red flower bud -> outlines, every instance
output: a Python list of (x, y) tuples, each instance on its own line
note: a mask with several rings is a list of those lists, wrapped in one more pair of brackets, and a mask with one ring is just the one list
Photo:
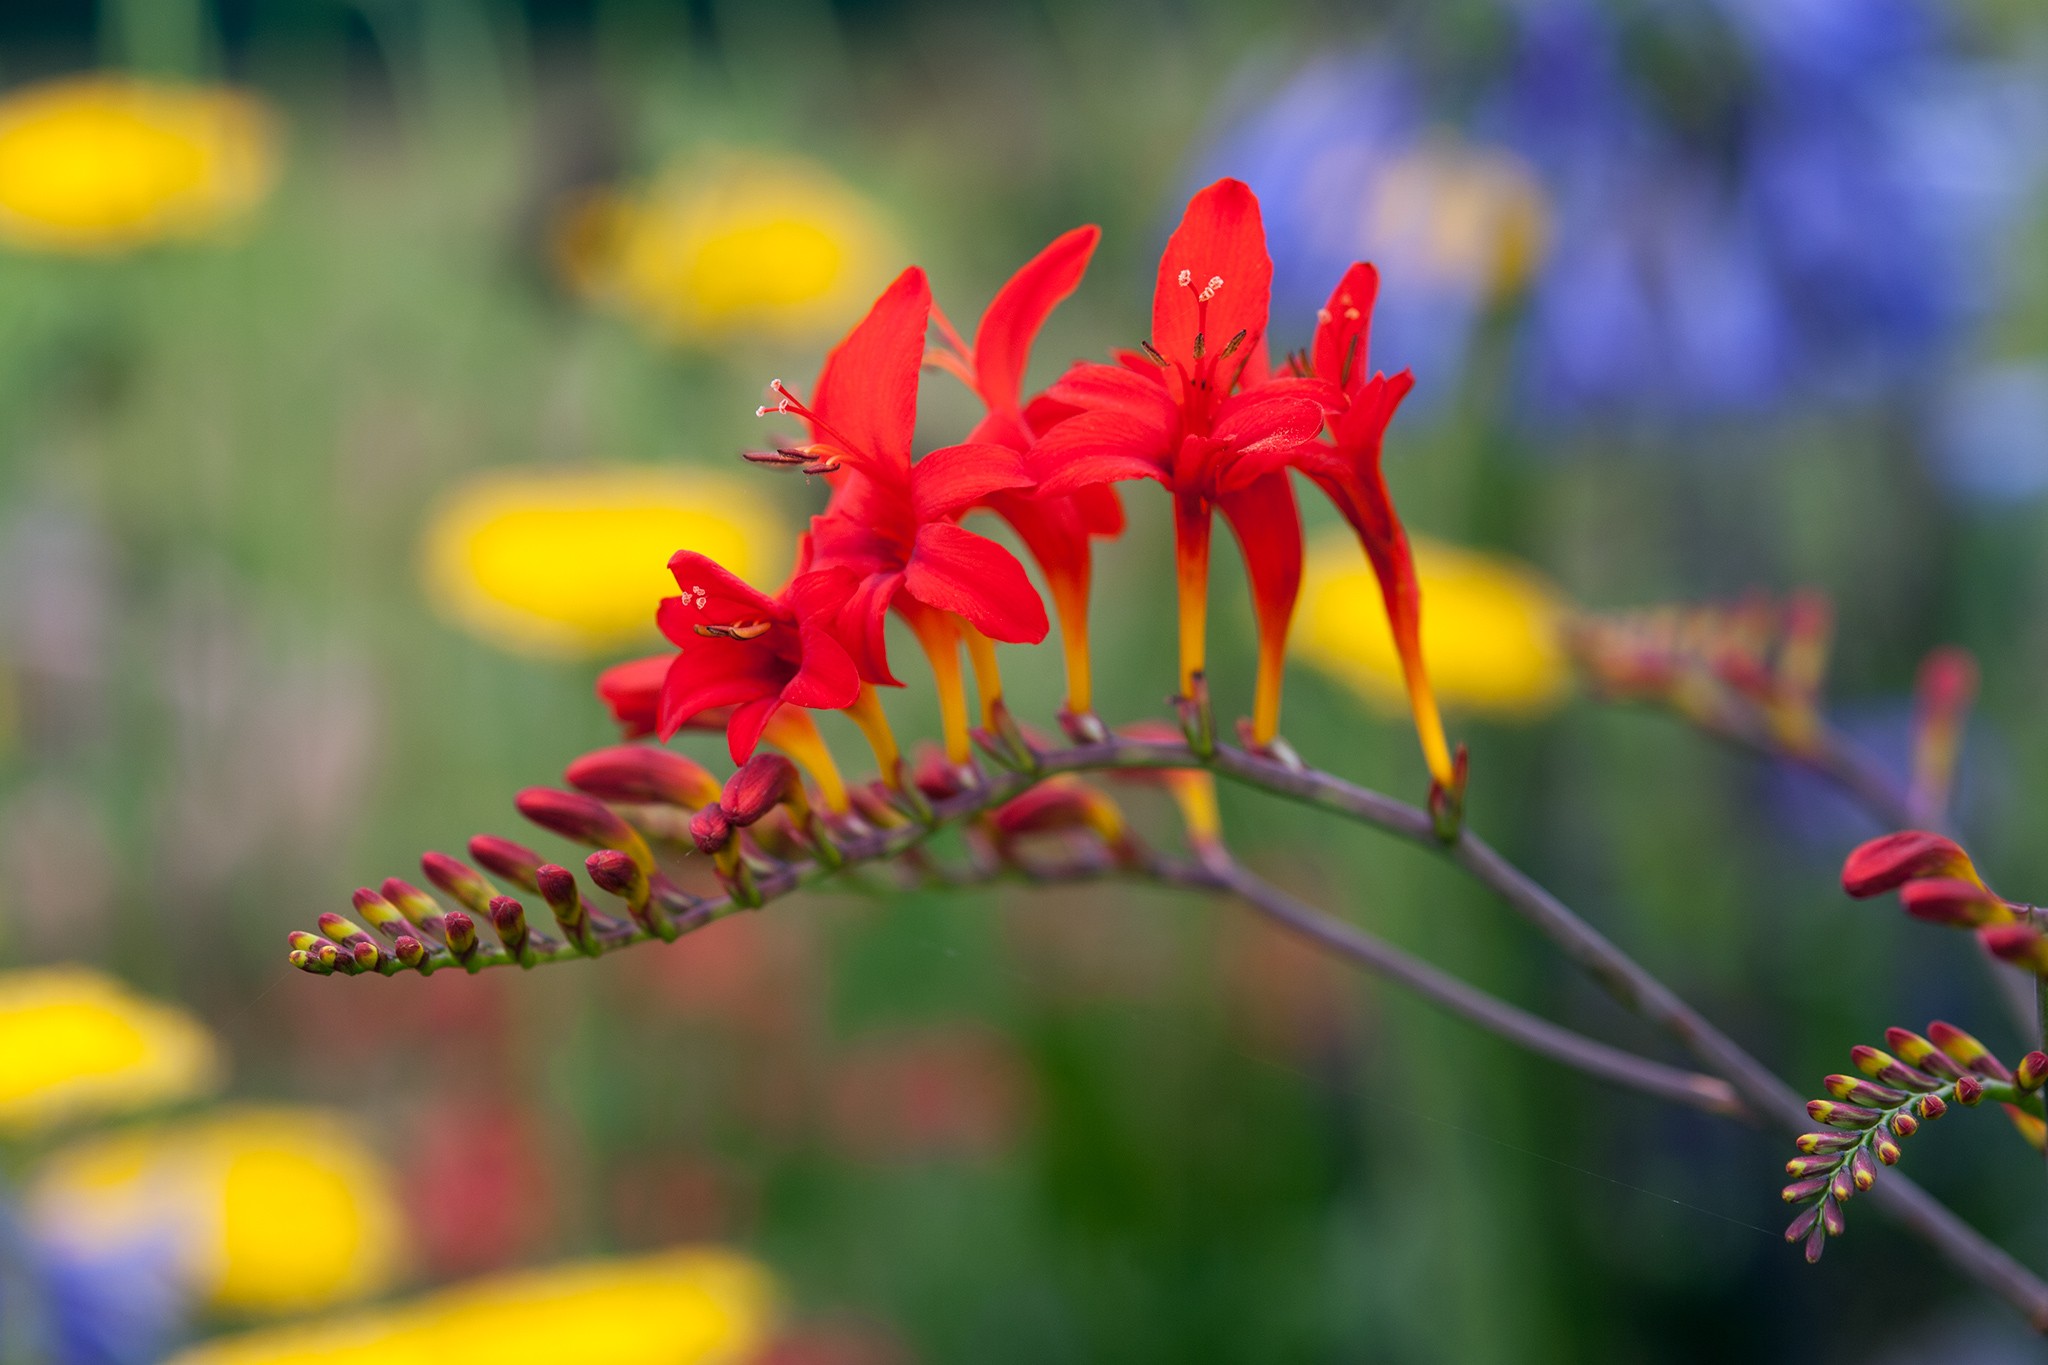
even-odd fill
[(538, 890), (534, 877), (541, 860), (540, 854), (513, 841), (496, 836), (479, 834), (471, 838), (467, 846), (472, 859), (487, 871), (505, 880), (530, 890)]
[(1879, 895), (1918, 878), (1939, 877), (1980, 881), (1968, 856), (1956, 843), (1940, 835), (1924, 831), (1902, 831), (1869, 841), (1852, 852), (1845, 861), (1841, 881), (1846, 894), (1859, 899)]
[(2015, 1072), (2015, 1083), (2020, 1089), (2031, 1091), (2039, 1088), (2048, 1077), (2048, 1054), (2036, 1049), (2023, 1057)]
[(2001, 1061), (1971, 1035), (1942, 1021), (1935, 1021), (1929, 1025), (1929, 1036), (1948, 1055), (1972, 1071), (1999, 1081), (2011, 1081), (2011, 1074)]
[(1887, 1166), (1896, 1165), (1902, 1154), (1902, 1150), (1894, 1140), (1887, 1134), (1880, 1132), (1872, 1137), (1871, 1147), (1880, 1163)]
[[(328, 975), (332, 973), (332, 966), (306, 950), (294, 949), (288, 953), (288, 962), (294, 967), (313, 975)], [(326, 946), (331, 950), (333, 945)]]
[(516, 958), (523, 955), (529, 944), (529, 933), (522, 904), (511, 896), (494, 896), (488, 905), (492, 923), (507, 951)]
[(1964, 1075), (1964, 1068), (1925, 1038), (1909, 1030), (1895, 1027), (1887, 1030), (1887, 1045), (1909, 1064), (1945, 1080), (1954, 1080)]
[(1954, 1095), (1957, 1101), (1967, 1107), (1976, 1105), (1982, 1100), (1983, 1090), (1981, 1082), (1974, 1077), (1965, 1076), (1956, 1082)]
[(1957, 878), (1939, 877), (1912, 880), (1900, 888), (1901, 903), (1908, 914), (1933, 923), (1974, 928), (1988, 924), (2009, 922), (2013, 915), (2006, 903), (1976, 882)]
[(1922, 1119), (1929, 1121), (1941, 1118), (1947, 1111), (1946, 1103), (1937, 1095), (1929, 1094), (1916, 1099), (1911, 1106), (1914, 1112)]
[(700, 852), (710, 855), (721, 853), (730, 845), (733, 835), (733, 826), (720, 804), (714, 803), (698, 811), (690, 823), (691, 836)]
[(473, 920), (470, 915), (462, 911), (450, 911), (446, 917), (446, 939), (447, 945), (457, 960), (467, 964), (476, 952), (478, 941)]
[(353, 895), (354, 908), (379, 932), (393, 938), (410, 931), (411, 925), (404, 915), (382, 895), (368, 888), (358, 888)]
[(515, 797), (515, 805), (523, 816), (538, 825), (571, 840), (599, 848), (612, 848), (627, 853), (644, 870), (651, 873), (655, 866), (652, 854), (638, 832), (614, 811), (590, 796), (544, 788), (526, 788)]
[(1978, 935), (1985, 948), (1995, 956), (2043, 975), (2048, 975), (2048, 939), (2030, 924), (2016, 923), (1989, 924), (1978, 931)]
[(1827, 1190), (1830, 1183), (1830, 1176), (1816, 1176), (1786, 1184), (1781, 1192), (1781, 1196), (1786, 1203), (1796, 1203), (1811, 1199)]
[[(573, 874), (565, 868), (551, 863), (543, 863), (536, 870), (537, 887), (564, 933), (569, 939), (587, 952), (590, 948), (588, 912)], [(622, 854), (616, 854), (623, 860), (630, 866), (631, 862)]]
[(1784, 1239), (1789, 1243), (1795, 1243), (1807, 1236), (1814, 1228), (1821, 1212), (1817, 1204), (1807, 1208), (1797, 1216), (1787, 1228)]
[(394, 954), (404, 966), (419, 971), (427, 957), (425, 945), (418, 939), (408, 934), (398, 936), (394, 944)]
[(779, 754), (761, 752), (749, 759), (726, 782), (717, 800), (731, 824), (740, 827), (752, 825), (782, 802), (803, 802), (802, 782), (793, 763)]
[(1844, 1075), (1830, 1075), (1824, 1079), (1824, 1087), (1834, 1098), (1864, 1105), (1886, 1107), (1897, 1105), (1908, 1097), (1905, 1092), (1874, 1084), (1861, 1078)]
[(433, 898), (404, 880), (395, 877), (386, 879), (382, 885), (382, 894), (405, 915), (410, 922), (429, 934), (439, 936), (444, 930), (444, 919), (441, 907)]
[(710, 772), (686, 756), (652, 745), (619, 745), (585, 754), (571, 762), (564, 775), (570, 785), (599, 800), (627, 803), (663, 803), (695, 809), (719, 799), (720, 785)]
[(1883, 1118), (1883, 1114), (1877, 1110), (1830, 1101), (1817, 1099), (1807, 1102), (1807, 1112), (1814, 1121), (1841, 1129), (1867, 1129), (1874, 1126)]
[(1851, 1132), (1804, 1133), (1794, 1140), (1798, 1151), (1809, 1154), (1842, 1152), (1858, 1144), (1862, 1139), (1859, 1134)]
[(488, 918), (490, 899), (495, 893), (486, 881), (473, 869), (458, 860), (436, 851), (429, 851), (421, 854), (421, 868), (428, 880), (464, 907), (473, 918)]

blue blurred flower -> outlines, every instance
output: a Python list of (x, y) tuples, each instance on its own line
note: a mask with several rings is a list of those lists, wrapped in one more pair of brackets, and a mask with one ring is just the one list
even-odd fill
[(2048, 493), (2048, 362), (2033, 360), (1989, 365), (1967, 372), (1941, 392), (1932, 410), (1926, 444), (1936, 478), (1946, 487), (1967, 500), (1991, 503), (2021, 501)]
[(150, 1365), (161, 1360), (185, 1322), (191, 1294), (177, 1242), (169, 1237), (135, 1239), (115, 1247), (76, 1249), (29, 1233), (8, 1207), (0, 1204), (0, 1349), (27, 1349), (48, 1365)]

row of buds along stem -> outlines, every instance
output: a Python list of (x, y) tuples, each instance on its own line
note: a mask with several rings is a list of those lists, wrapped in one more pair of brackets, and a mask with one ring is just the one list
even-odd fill
[(1786, 1203), (1805, 1206), (1785, 1230), (1786, 1241), (1803, 1244), (1807, 1261), (1818, 1261), (1828, 1239), (1844, 1231), (1844, 1204), (1876, 1183), (1880, 1168), (1898, 1163), (1902, 1140), (1916, 1133), (1921, 1123), (1942, 1117), (1952, 1104), (1972, 1108), (1988, 1097), (2000, 1102), (2022, 1136), (2039, 1150), (2043, 1142), (2041, 1087), (2048, 1074), (2048, 1054), (2032, 1051), (2010, 1070), (1975, 1037), (1938, 1020), (1923, 1035), (1897, 1027), (1887, 1031), (1887, 1049), (1859, 1045), (1850, 1053), (1858, 1075), (1832, 1074), (1823, 1082), (1829, 1098), (1809, 1101), (1809, 1117), (1826, 1128), (1797, 1137), (1799, 1155), (1785, 1164), (1789, 1182), (1781, 1192)]
[(1818, 591), (1801, 590), (1778, 600), (1758, 592), (1733, 603), (1664, 606), (1636, 612), (1579, 617), (1568, 633), (1569, 645), (1589, 686), (1609, 700), (1663, 704), (1710, 730), (1748, 734), (1761, 726), (1771, 740), (1792, 753), (1810, 753), (1821, 731), (1820, 698), (1831, 647), (1833, 616), (1830, 600)]
[[(514, 806), (528, 821), (552, 834), (590, 848), (583, 870), (595, 888), (622, 903), (623, 916), (596, 909), (573, 871), (517, 841), (492, 834), (478, 834), (467, 842), (468, 861), (434, 850), (421, 855), (422, 878), (437, 896), (399, 877), (354, 893), (354, 909), (375, 935), (341, 914), (321, 915), (317, 934), (294, 932), (289, 941), (291, 964), (314, 974), (416, 971), (426, 974), (450, 965), (473, 971), (504, 962), (526, 966), (570, 956), (591, 956), (643, 938), (669, 939), (707, 919), (706, 904), (678, 887), (660, 870), (649, 839), (671, 844), (686, 837), (694, 814), (718, 802), (723, 787), (709, 772), (683, 755), (648, 745), (622, 745), (583, 755), (565, 774), (571, 790), (532, 787), (516, 795)], [(535, 926), (522, 895), (539, 899), (560, 937)], [(496, 945), (485, 941), (479, 926), (488, 926)]]
[(1988, 888), (1966, 851), (1946, 836), (1923, 830), (1907, 830), (1879, 837), (1858, 847), (1846, 858), (1841, 879), (1845, 892), (1859, 900), (1897, 891), (1906, 913), (1925, 922), (1972, 930), (1988, 952), (2048, 980), (2048, 936), (2043, 936), (2037, 908), (2005, 899)]

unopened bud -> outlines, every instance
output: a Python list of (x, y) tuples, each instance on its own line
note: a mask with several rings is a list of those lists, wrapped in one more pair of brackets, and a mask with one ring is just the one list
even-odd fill
[(392, 939), (413, 929), (410, 921), (387, 899), (376, 891), (366, 888), (358, 888), (353, 895), (354, 908), (377, 931)]
[(1821, 1224), (1829, 1237), (1840, 1236), (1845, 1229), (1845, 1219), (1841, 1204), (1831, 1198), (1823, 1201), (1821, 1207)]
[(1859, 1044), (1851, 1050), (1852, 1060), (1859, 1070), (1873, 1079), (1908, 1090), (1925, 1092), (1938, 1089), (1941, 1082), (1934, 1077), (1909, 1066), (1879, 1049)]
[(1941, 1079), (1952, 1081), (1964, 1075), (1964, 1068), (1925, 1038), (1909, 1030), (1895, 1027), (1886, 1031), (1887, 1045), (1907, 1063)]
[(490, 899), (495, 893), (486, 880), (472, 868), (458, 860), (436, 851), (428, 851), (421, 855), (421, 869), (431, 883), (455, 900), (474, 918), (487, 918)]
[(2009, 1119), (2025, 1141), (2039, 1152), (2048, 1146), (2048, 1124), (2041, 1118), (2026, 1112), (2015, 1105), (2005, 1103), (2003, 1107)]
[(1919, 1120), (1909, 1113), (1901, 1111), (1890, 1115), (1889, 1126), (1892, 1132), (1902, 1139), (1913, 1136), (1918, 1130)]
[(1785, 1165), (1786, 1174), (1791, 1177), (1802, 1178), (1831, 1173), (1846, 1159), (1844, 1154), (1836, 1153), (1823, 1156), (1804, 1156), (1791, 1159)]
[(1863, 1139), (1859, 1134), (1852, 1132), (1804, 1133), (1795, 1139), (1795, 1146), (1803, 1153), (1838, 1153), (1853, 1147)]
[(1980, 1102), (1983, 1096), (1982, 1084), (1975, 1077), (1965, 1076), (1955, 1083), (1954, 1095), (1957, 1102), (1967, 1107), (1974, 1106)]
[[(331, 963), (322, 960), (308, 950), (294, 948), (288, 954), (288, 962), (295, 968), (313, 975), (330, 975), (334, 969)], [(333, 944), (327, 946), (332, 951)]]
[(783, 802), (801, 803), (804, 799), (801, 779), (793, 762), (779, 754), (761, 752), (748, 759), (725, 783), (718, 802), (733, 825), (743, 827), (751, 825)]
[(1883, 836), (1859, 846), (1846, 858), (1842, 874), (1842, 886), (1848, 895), (1861, 899), (1891, 891), (1912, 880), (1933, 877), (1980, 881), (1967, 854), (1951, 840), (1931, 832), (1911, 830)]
[(301, 930), (293, 930), (288, 935), (288, 949), (297, 952), (312, 952), (328, 941), (320, 936)]
[(522, 904), (514, 898), (502, 895), (493, 897), (489, 906), (491, 922), (506, 950), (515, 958), (524, 958), (529, 944), (529, 933)]
[(1929, 1094), (1915, 1099), (1910, 1106), (1912, 1112), (1922, 1119), (1930, 1121), (1938, 1119), (1947, 1113), (1947, 1106), (1940, 1096)]
[(1849, 1170), (1855, 1189), (1860, 1192), (1869, 1190), (1875, 1184), (1877, 1177), (1877, 1165), (1866, 1148), (1858, 1148), (1850, 1159)]
[(1929, 1025), (1929, 1036), (1942, 1051), (1973, 1072), (2000, 1081), (2010, 1081), (2012, 1077), (2010, 1072), (1999, 1059), (1974, 1037), (1942, 1021), (1935, 1021)]
[(2000, 959), (2022, 967), (2039, 975), (2048, 976), (2048, 939), (2030, 924), (2016, 923), (1988, 924), (1978, 931), (1978, 936), (1987, 951)]
[(1819, 1218), (1819, 1208), (1817, 1204), (1809, 1207), (1796, 1216), (1786, 1230), (1784, 1239), (1789, 1243), (1797, 1243), (1813, 1230)]
[(1797, 1203), (1812, 1199), (1828, 1190), (1831, 1176), (1815, 1176), (1789, 1183), (1782, 1188), (1781, 1197), (1785, 1203)]
[(1831, 1198), (1844, 1202), (1853, 1197), (1858, 1191), (1850, 1164), (1846, 1164), (1834, 1172), (1828, 1181), (1828, 1190)]
[(480, 834), (471, 838), (468, 847), (472, 859), (487, 871), (505, 880), (531, 891), (539, 890), (533, 876), (541, 861), (540, 855), (520, 844), (497, 836)]
[(1096, 836), (1120, 863), (1132, 863), (1140, 855), (1119, 806), (1103, 792), (1079, 778), (1061, 775), (1046, 780), (998, 808), (990, 818), (998, 846), (1007, 853), (1011, 844), (1024, 835), (1083, 830)]
[(721, 805), (714, 803), (699, 810), (690, 822), (691, 836), (700, 852), (710, 855), (721, 853), (731, 845), (733, 834), (732, 824)]
[(421, 970), (427, 959), (427, 952), (424, 944), (418, 939), (408, 934), (398, 936), (394, 944), (394, 954), (403, 965), (414, 970)]
[(475, 970), (474, 958), (478, 947), (478, 942), (474, 922), (469, 914), (462, 911), (450, 911), (446, 917), (445, 928), (447, 946), (458, 961)]
[(319, 931), (341, 949), (344, 958), (352, 958), (359, 969), (374, 969), (382, 960), (382, 951), (373, 939), (362, 929), (344, 916), (324, 912), (315, 920)]
[(606, 805), (587, 795), (544, 788), (529, 788), (516, 795), (515, 806), (526, 819), (564, 837), (593, 847), (614, 849), (627, 853), (645, 871), (652, 873), (656, 863), (642, 836)]
[(1858, 1104), (1881, 1107), (1890, 1107), (1903, 1102), (1908, 1097), (1905, 1092), (1878, 1085), (1861, 1078), (1838, 1074), (1825, 1077), (1824, 1087), (1834, 1098)]
[(2048, 1054), (2036, 1049), (2022, 1058), (2015, 1072), (2015, 1083), (2021, 1090), (2030, 1091), (2040, 1088), (2044, 1080), (2048, 1080)]
[(1884, 1116), (1880, 1111), (1831, 1101), (1815, 1099), (1807, 1103), (1807, 1112), (1814, 1121), (1832, 1127), (1846, 1129), (1867, 1129), (1877, 1124)]
[(587, 954), (592, 951), (594, 940), (591, 934), (588, 912), (573, 874), (562, 866), (545, 862), (535, 870), (538, 889), (565, 936)]
[(377, 969), (385, 959), (383, 952), (373, 941), (366, 938), (352, 944), (350, 951), (358, 968), (365, 971), (372, 971)]
[(1968, 928), (2007, 923), (2013, 919), (2012, 911), (2006, 903), (1976, 882), (1958, 878), (1918, 878), (1900, 888), (1901, 904), (1908, 914), (1928, 922)]
[(437, 937), (444, 933), (444, 916), (440, 905), (431, 896), (401, 879), (393, 877), (386, 879), (382, 886), (382, 894), (407, 917), (409, 921), (427, 933)]
[(1871, 1138), (1871, 1148), (1879, 1162), (1886, 1166), (1896, 1165), (1901, 1156), (1902, 1150), (1889, 1134), (1880, 1131)]
[(618, 745), (586, 754), (570, 763), (564, 775), (571, 786), (602, 801), (645, 804), (667, 804), (696, 809), (720, 798), (720, 783), (707, 769), (680, 754), (655, 745)]

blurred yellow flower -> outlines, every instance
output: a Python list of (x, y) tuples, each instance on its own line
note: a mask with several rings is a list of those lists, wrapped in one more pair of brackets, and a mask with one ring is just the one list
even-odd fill
[(1424, 143), (1415, 151), (1390, 162), (1374, 181), (1371, 214), (1372, 236), (1381, 253), (1432, 281), (1467, 286), (1486, 298), (1508, 295), (1524, 285), (1547, 253), (1552, 225), (1548, 200), (1530, 167), (1510, 152), (1439, 139)]
[(743, 333), (799, 339), (836, 334), (852, 321), (882, 283), (896, 250), (876, 208), (821, 167), (794, 158), (713, 154), (676, 164), (642, 195), (602, 191), (579, 198), (561, 214), (553, 239), (557, 263), (572, 286), (588, 297), (634, 317), (672, 340), (703, 342)]
[(227, 88), (167, 85), (114, 75), (85, 75), (52, 80), (24, 87), (0, 100), (0, 241), (20, 248), (87, 253), (118, 251), (169, 237), (203, 234), (251, 210), (268, 192), (277, 174), (273, 119), (256, 98)]
[(214, 1039), (199, 1021), (182, 1010), (137, 996), (116, 980), (86, 968), (67, 967), (0, 973), (0, 1132), (21, 1133), (80, 1118), (130, 1112), (206, 1092), (216, 1084), (220, 1071)]
[(774, 508), (752, 484), (713, 474), (643, 466), (485, 472), (457, 489), (430, 520), (422, 553), (428, 592), (446, 617), (484, 638), (514, 652), (557, 657), (608, 653), (654, 634), (656, 605), (678, 590), (665, 565), (676, 551), (686, 548), (708, 555), (746, 579), (771, 577), (785, 565), (789, 537)]
[(394, 1193), (395, 1177), (343, 1116), (323, 1109), (229, 1108), (194, 1121), (153, 1126), (80, 1142), (57, 1153), (43, 1166), (29, 1190), (28, 1209), (37, 1229), (57, 1242), (91, 1250), (162, 1240), (175, 1248), (196, 1292), (214, 1308), (243, 1313), (295, 1312), (346, 1302), (387, 1289), (404, 1262), (403, 1218)]
[[(1568, 610), (1562, 598), (1533, 570), (1510, 560), (1417, 538), (1413, 547), (1422, 595), (1422, 643), (1432, 688), (1446, 704), (1508, 717), (1527, 717), (1543, 712), (1561, 701), (1569, 682), (1569, 663), (1562, 636)], [(1310, 547), (1293, 643), (1298, 655), (1392, 713), (1405, 712), (1407, 695), (1377, 582), (1349, 531), (1318, 538)]]
[(584, 1263), (479, 1280), (389, 1310), (354, 1314), (322, 1323), (256, 1332), (206, 1343), (174, 1358), (172, 1365), (741, 1365), (765, 1343), (772, 1325), (775, 1291), (766, 1269), (736, 1254), (699, 1248), (634, 1259)]

